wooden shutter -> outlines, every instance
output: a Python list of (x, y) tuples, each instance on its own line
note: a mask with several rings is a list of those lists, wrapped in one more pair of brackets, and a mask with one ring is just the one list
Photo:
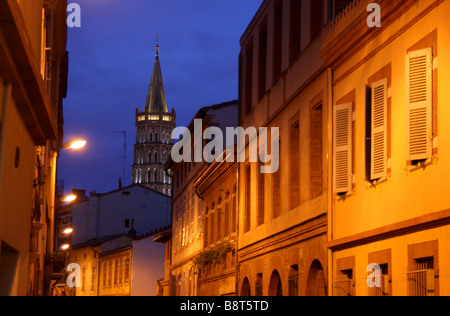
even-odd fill
[(408, 155), (410, 161), (430, 159), (432, 155), (432, 49), (426, 49), (409, 52), (407, 56), (407, 83), (408, 105)]
[(373, 83), (372, 88), (372, 100), (371, 104), (372, 108), (371, 112), (372, 117), (371, 122), (371, 180), (379, 179), (385, 177), (387, 172), (387, 79), (383, 79), (383, 80)]
[(343, 104), (335, 106), (334, 113), (334, 185), (335, 193), (345, 193), (351, 191), (352, 187), (352, 111), (352, 103)]

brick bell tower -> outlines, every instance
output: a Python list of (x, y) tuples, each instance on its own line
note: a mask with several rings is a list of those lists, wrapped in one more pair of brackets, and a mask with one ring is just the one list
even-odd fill
[(166, 174), (164, 170), (164, 165), (170, 157), (173, 144), (171, 134), (176, 124), (176, 114), (173, 108), (169, 113), (165, 95), (159, 58), (159, 42), (156, 47), (156, 56), (153, 71), (145, 105), (144, 111), (136, 110), (136, 143), (134, 146), (134, 163), (132, 167), (132, 184), (142, 184), (149, 188), (169, 196), (172, 194), (172, 185), (171, 180)]

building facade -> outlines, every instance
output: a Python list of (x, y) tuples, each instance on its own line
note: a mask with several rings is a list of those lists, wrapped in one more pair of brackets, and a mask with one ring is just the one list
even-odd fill
[[(450, 10), (450, 1), (421, 0), (417, 1), (379, 1), (381, 9), (381, 28), (368, 28), (366, 8), (371, 1), (353, 1), (351, 6), (331, 23), (324, 33), (322, 56), (326, 64), (333, 72), (333, 100), (332, 123), (334, 127), (333, 186), (329, 241), (330, 257), (330, 290), (333, 295), (413, 296), (450, 295), (450, 280), (444, 268), (449, 264), (448, 248), (450, 228), (448, 224), (450, 202), (447, 183), (450, 139), (446, 123), (450, 115), (447, 105), (449, 94), (445, 87), (450, 70), (447, 60), (450, 52), (447, 39), (449, 33), (448, 14)], [(371, 286), (366, 282), (370, 273), (377, 273), (380, 279), (369, 278)]]
[[(84, 199), (80, 197), (79, 201), (67, 206), (70, 210), (71, 218), (66, 220), (72, 223), (73, 232), (71, 236), (72, 245), (78, 245), (93, 240), (119, 234), (127, 234), (132, 228), (139, 235), (165, 227), (169, 226), (171, 222), (171, 201), (170, 197), (158, 192), (152, 190), (142, 185), (133, 185), (102, 194), (93, 193)], [(62, 212), (61, 216), (66, 218), (66, 212)]]
[(38, 1), (0, 1), (0, 8), (0, 109), (0, 263), (0, 295), (49, 295), (52, 266), (53, 242), (53, 232), (55, 205), (56, 169), (58, 152), (62, 147), (63, 134), (62, 101), (66, 96), (67, 85), (68, 55), (66, 48), (67, 31), (66, 18), (67, 1), (36, 0)]
[[(204, 240), (203, 251), (198, 257), (194, 259), (194, 264), (198, 277), (198, 288), (200, 295), (207, 296), (236, 296), (236, 259), (237, 229), (236, 225), (237, 219), (237, 170), (238, 166), (237, 162), (227, 162), (226, 159), (226, 152), (223, 151), (223, 162), (216, 161), (209, 165), (208, 167), (195, 182), (194, 188), (199, 197), (203, 200), (204, 204), (203, 212), (204, 232)], [(235, 152), (235, 161), (237, 156)]]
[(323, 1), (264, 1), (241, 38), (240, 71), (240, 125), (245, 128), (256, 127), (279, 128), (279, 135), (271, 145), (261, 142), (262, 134), (258, 135), (259, 152), (269, 153), (279, 147), (279, 168), (273, 173), (262, 173), (265, 162), (250, 162), (251, 146), (247, 145), (245, 150), (246, 162), (239, 164), (238, 206), (238, 295), (267, 296), (328, 295), (327, 237), (330, 185), (329, 177), (331, 148), (331, 133), (328, 121), (331, 95), (330, 86), (331, 75), (321, 59), (322, 30), (328, 20), (333, 2)]
[[(170, 242), (170, 247), (167, 248), (170, 253), (170, 275), (165, 275), (171, 279), (160, 283), (164, 288), (160, 290), (164, 295), (179, 296), (193, 296), (208, 295), (213, 293), (211, 288), (205, 288), (197, 266), (193, 261), (211, 247), (206, 243), (205, 200), (197, 194), (194, 186), (196, 181), (205, 171), (208, 167), (208, 163), (203, 159), (197, 163), (194, 158), (194, 137), (190, 138), (190, 144), (192, 157), (191, 162), (184, 161), (176, 163), (171, 159), (166, 165), (166, 169), (171, 171), (174, 180), (172, 232), (170, 241), (165, 238), (165, 242)], [(202, 133), (207, 127), (215, 127), (223, 131), (228, 127), (235, 127), (237, 123), (238, 101), (232, 101), (202, 108), (198, 111), (187, 131), (194, 133), (198, 132)], [(218, 155), (222, 154), (222, 150), (210, 154)], [(202, 140), (200, 145), (202, 149), (206, 142)]]
[(172, 195), (172, 179), (168, 177), (164, 169), (164, 165), (169, 159), (173, 142), (171, 134), (176, 124), (176, 114), (173, 108), (170, 113), (168, 110), (165, 94), (159, 58), (159, 46), (157, 46), (157, 51), (151, 80), (145, 105), (144, 111), (136, 110), (136, 143), (134, 147), (134, 163), (132, 167), (132, 184), (142, 184), (149, 188), (170, 196)]

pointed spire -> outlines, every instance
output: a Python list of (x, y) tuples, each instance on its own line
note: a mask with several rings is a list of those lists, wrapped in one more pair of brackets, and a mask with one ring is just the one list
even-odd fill
[(156, 54), (156, 56), (159, 57), (159, 33), (157, 36)]
[(159, 58), (159, 34), (157, 37), (156, 56), (154, 65), (153, 72), (149, 88), (146, 102), (145, 107), (145, 112), (149, 113), (152, 112), (158, 112), (162, 111), (167, 114), (168, 110), (165, 95)]

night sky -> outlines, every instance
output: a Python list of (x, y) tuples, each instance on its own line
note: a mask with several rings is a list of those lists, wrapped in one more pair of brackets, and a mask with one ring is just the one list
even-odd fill
[(58, 179), (64, 181), (66, 194), (75, 188), (104, 193), (118, 188), (118, 179), (123, 175), (123, 135), (115, 132), (125, 130), (127, 134), (126, 163), (124, 186), (131, 185), (131, 166), (133, 162), (133, 146), (135, 142), (135, 112), (137, 107), (143, 112), (155, 57), (156, 37), (159, 33), (160, 59), (169, 112), (173, 107), (177, 113), (177, 126), (187, 126), (199, 108), (236, 99), (238, 95), (238, 70), (239, 40), (263, 0), (76, 0), (81, 7), (81, 28), (68, 28), (69, 72), (68, 95), (64, 102), (64, 141), (81, 137), (89, 141), (87, 147), (80, 151), (61, 151), (58, 168)]

